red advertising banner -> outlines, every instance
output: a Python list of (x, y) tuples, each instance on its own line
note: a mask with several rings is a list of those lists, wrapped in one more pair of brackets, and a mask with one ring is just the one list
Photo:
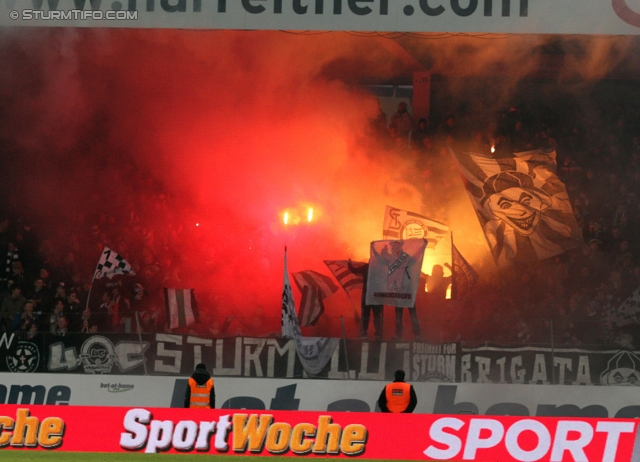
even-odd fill
[(308, 412), (290, 411), (206, 410), (143, 408), (1, 405), (0, 410), (0, 450), (39, 450), (94, 452), (197, 453), (251, 455), (325, 456), (376, 459), (430, 460), (571, 461), (631, 461), (638, 430), (638, 421), (629, 419), (545, 418), (455, 415)]

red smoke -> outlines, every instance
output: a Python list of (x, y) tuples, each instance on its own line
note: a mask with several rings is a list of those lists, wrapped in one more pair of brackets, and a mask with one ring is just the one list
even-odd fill
[[(449, 223), (455, 233), (468, 235), (455, 241), (470, 261), (488, 255), (479, 228), (455, 171), (446, 176), (415, 182), (415, 160), (370, 150), (365, 138), (370, 119), (376, 116), (376, 99), (350, 84), (386, 81), (405, 71), (374, 39), (339, 33), (304, 35), (284, 32), (63, 29), (5, 29), (0, 37), (0, 104), (3, 180), (8, 199), (35, 225), (41, 241), (49, 240), (52, 254), (61, 261), (71, 248), (82, 257), (83, 277), (89, 280), (100, 250), (86, 244), (93, 224), (116, 231), (130, 222), (129, 210), (139, 210), (138, 234), (145, 238), (134, 242), (106, 233), (113, 248), (132, 260), (142, 260), (139, 245), (154, 247), (163, 267), (176, 270), (171, 283), (195, 287), (205, 310), (222, 315), (273, 317), (279, 327), (283, 248), (289, 246), (289, 271), (312, 269), (328, 274), (323, 259), (367, 259), (369, 242), (380, 238), (385, 205), (408, 209)], [(342, 291), (326, 304), (330, 316), (353, 316), (354, 308)], [(284, 226), (281, 216), (286, 209), (304, 216), (308, 207), (314, 207), (314, 221)], [(433, 53), (433, 68), (442, 70), (448, 62), (475, 62), (472, 57)], [(489, 60), (501, 55), (498, 44), (476, 50)], [(342, 81), (328, 76), (343, 75)]]
[[(5, 111), (3, 136), (10, 141), (8, 152), (16, 156), (13, 173), (7, 175), (18, 205), (62, 258), (71, 246), (69, 233), (77, 233), (81, 242), (102, 213), (115, 218), (114, 230), (126, 221), (125, 211), (145, 206), (140, 233), (152, 239), (150, 245), (159, 252), (170, 246), (172, 266), (179, 268), (179, 283), (195, 287), (203, 299), (210, 300), (220, 314), (280, 316), (283, 247), (288, 244), (290, 271), (314, 269), (327, 273), (322, 259), (365, 258), (368, 242), (380, 238), (383, 209), (398, 188), (418, 206), (421, 194), (412, 187), (403, 187), (397, 164), (373, 160), (355, 149), (376, 109), (375, 99), (338, 81), (323, 79), (320, 69), (337, 56), (350, 54), (349, 40), (334, 34), (317, 37), (265, 32), (104, 31), (98, 30), (21, 30), (5, 33), (2, 53), (5, 60), (16, 65), (5, 67), (2, 77)], [(314, 221), (284, 226), (281, 215), (286, 208), (305, 217), (309, 206), (314, 208)], [(135, 261), (136, 244), (111, 237), (110, 245)], [(96, 248), (76, 248), (84, 260), (85, 277), (89, 277)], [(83, 222), (81, 227), (68, 226), (77, 220)], [(168, 197), (157, 201), (160, 192)]]

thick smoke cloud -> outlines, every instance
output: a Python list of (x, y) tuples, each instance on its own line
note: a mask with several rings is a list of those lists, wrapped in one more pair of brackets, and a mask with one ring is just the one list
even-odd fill
[[(166, 233), (174, 253), (171, 265), (180, 267), (180, 282), (222, 297), (220, 303), (244, 312), (253, 306), (278, 307), (282, 273), (282, 250), (286, 243), (290, 248), (290, 270), (322, 269), (324, 258), (364, 258), (368, 242), (379, 237), (383, 206), (397, 194), (419, 207), (422, 194), (402, 179), (396, 162), (381, 158), (373, 159), (355, 148), (376, 112), (375, 99), (340, 82), (319, 77), (319, 68), (338, 55), (350, 53), (349, 37), (330, 34), (318, 38), (281, 33), (144, 31), (31, 30), (4, 32), (2, 54), (6, 65), (2, 74), (3, 132), (6, 170), (4, 179), (19, 210), (33, 222), (61, 259), (104, 214), (115, 219), (114, 230), (127, 218), (123, 212), (151, 204), (145, 194), (161, 191), (168, 199), (155, 210), (141, 210), (144, 225), (158, 240), (167, 226), (174, 233)], [(75, 248), (88, 275), (97, 249)], [(135, 252), (133, 242), (117, 241), (109, 244), (125, 255)], [(296, 213), (306, 219), (307, 208), (314, 207), (313, 223), (296, 225)], [(285, 227), (281, 219), (286, 209), (294, 222)]]
[[(93, 225), (114, 229), (134, 221), (156, 249), (172, 249), (162, 266), (175, 269), (173, 283), (195, 286), (215, 311), (242, 315), (279, 313), (283, 246), (289, 246), (289, 271), (313, 269), (326, 273), (322, 259), (367, 258), (368, 242), (380, 238), (383, 210), (386, 204), (413, 210), (449, 223), (462, 237), (458, 246), (473, 261), (487, 260), (488, 252), (458, 177), (448, 160), (433, 162), (431, 176), (416, 175), (416, 159), (378, 151), (367, 140), (369, 125), (378, 110), (375, 98), (362, 90), (362, 85), (405, 79), (413, 69), (449, 75), (509, 75), (514, 84), (493, 101), (498, 106), (505, 102), (518, 81), (546, 65), (536, 51), (550, 39), (524, 36), (492, 40), (461, 37), (443, 40), (406, 36), (397, 39), (425, 68), (409, 69), (376, 42), (384, 39), (336, 33), (306, 35), (283, 32), (39, 29), (1, 31), (0, 40), (0, 130), (5, 200), (33, 224), (55, 258), (64, 259), (73, 249), (82, 260), (83, 278), (89, 278), (100, 248), (84, 245)], [(595, 42), (571, 40), (582, 49), (563, 62), (557, 77), (600, 78), (629, 57), (629, 38)], [(111, 247), (142, 262), (138, 243), (108, 235)], [(300, 224), (282, 224), (284, 210), (301, 219)], [(353, 310), (344, 293), (339, 302), (349, 315)], [(308, 207), (314, 207), (314, 221), (305, 224)], [(129, 214), (132, 209), (143, 218), (137, 223)]]

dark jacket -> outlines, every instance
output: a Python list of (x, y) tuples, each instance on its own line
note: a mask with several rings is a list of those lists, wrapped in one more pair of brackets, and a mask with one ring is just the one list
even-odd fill
[[(195, 380), (198, 385), (204, 385), (211, 377), (208, 371), (204, 369), (197, 369), (192, 373), (191, 378)], [(189, 409), (190, 405), (191, 395), (191, 390), (188, 385), (185, 394), (184, 407)], [(211, 388), (209, 404), (212, 409), (215, 408), (215, 387)]]
[[(361, 297), (361, 304), (363, 307), (367, 305), (366, 302), (366, 297), (368, 286), (368, 279), (369, 263), (359, 265), (355, 265), (350, 261), (348, 261), (348, 266), (349, 270), (353, 273), (361, 276), (363, 280), (363, 285)], [(370, 305), (376, 307), (381, 307), (384, 305)]]

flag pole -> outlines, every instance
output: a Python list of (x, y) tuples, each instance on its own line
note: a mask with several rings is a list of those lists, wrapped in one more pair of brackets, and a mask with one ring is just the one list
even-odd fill
[(89, 302), (92, 288), (95, 281), (96, 271), (94, 271), (94, 273), (89, 289), (86, 303), (85, 310), (86, 312), (89, 308)]
[(350, 295), (347, 293), (348, 298), (350, 302), (354, 312), (355, 318), (354, 318), (356, 322), (359, 322), (361, 318), (360, 315), (357, 310)]
[(347, 379), (349, 379), (350, 371), (350, 369), (348, 357), (348, 353), (346, 340), (346, 336), (343, 316), (340, 316), (341, 327), (342, 331), (342, 338), (345, 354), (345, 359), (347, 370)]
[(457, 289), (456, 278), (454, 273), (455, 269), (454, 252), (453, 232), (451, 232), (451, 269), (451, 301), (457, 300)]
[[(136, 321), (137, 327), (138, 337), (141, 349), (141, 353), (145, 352), (144, 351), (144, 348), (141, 335), (141, 329), (139, 319), (138, 309), (134, 312), (135, 314)], [(143, 360), (144, 374), (145, 376), (148, 375), (146, 363), (146, 357), (144, 361)]]

